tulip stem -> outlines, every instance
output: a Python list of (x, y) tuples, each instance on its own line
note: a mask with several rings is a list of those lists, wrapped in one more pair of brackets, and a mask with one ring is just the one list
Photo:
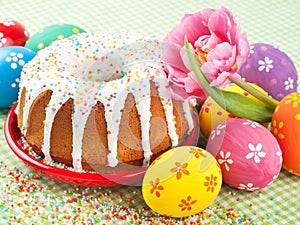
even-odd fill
[(229, 79), (229, 80), (246, 91), (250, 94), (255, 97), (259, 100), (266, 104), (268, 106), (272, 108), (274, 110), (279, 103), (279, 102), (271, 97), (270, 97), (267, 95), (266, 95), (250, 85), (246, 82), (243, 80), (241, 80), (238, 82), (230, 78)]
[(238, 93), (226, 91), (218, 88), (219, 87), (214, 87), (210, 86), (210, 82), (204, 74), (200, 68), (195, 57), (194, 53), (191, 52), (187, 37), (186, 36), (184, 40), (188, 58), (193, 71), (198, 80), (201, 85), (210, 96), (215, 100), (217, 104), (227, 111), (239, 117), (245, 118), (259, 122), (269, 122), (271, 121), (274, 109), (267, 105), (263, 102), (259, 101), (246, 97), (243, 95)]

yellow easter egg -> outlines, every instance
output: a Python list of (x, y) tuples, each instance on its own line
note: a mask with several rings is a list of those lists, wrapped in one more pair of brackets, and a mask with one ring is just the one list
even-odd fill
[(146, 203), (152, 210), (164, 216), (179, 217), (186, 217), (200, 212), (210, 205), (216, 198), (221, 188), (222, 182), (222, 175), (220, 167), (215, 158), (208, 152), (200, 148), (192, 146), (182, 146), (180, 147), (174, 148), (166, 152), (156, 159), (149, 167), (146, 172), (143, 180), (142, 189), (143, 196)]
[[(205, 137), (208, 137), (212, 129), (222, 122), (226, 120), (230, 120), (231, 119), (236, 118), (236, 116), (230, 113), (225, 110), (220, 106), (210, 97), (208, 97), (203, 104), (200, 111), (199, 115), (199, 119), (200, 129), (202, 133)], [(227, 91), (228, 91), (242, 94), (247, 97), (258, 100), (247, 92), (238, 86), (234, 84), (229, 84), (223, 89)], [(251, 83), (248, 83), (252, 86), (261, 92), (267, 95), (267, 94), (263, 89), (256, 85)]]

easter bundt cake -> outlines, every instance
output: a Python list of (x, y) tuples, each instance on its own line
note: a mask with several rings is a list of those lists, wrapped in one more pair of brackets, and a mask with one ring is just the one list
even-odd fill
[(178, 101), (172, 100), (168, 82), (163, 67), (163, 46), (157, 38), (140, 35), (135, 35), (124, 32), (97, 32), (78, 34), (62, 40), (56, 41), (46, 48), (38, 52), (37, 56), (24, 66), (21, 76), (18, 105), (16, 112), (18, 119), (18, 125), (26, 142), (35, 152), (49, 162), (54, 161), (73, 167), (75, 171), (88, 170), (104, 173), (115, 171), (122, 171), (149, 164), (153, 159), (168, 149), (181, 143), (193, 128), (193, 112), (188, 101)]

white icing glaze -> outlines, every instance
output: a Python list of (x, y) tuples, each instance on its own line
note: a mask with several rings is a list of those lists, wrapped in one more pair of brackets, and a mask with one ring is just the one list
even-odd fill
[[(151, 114), (150, 109), (151, 94), (150, 89), (150, 80), (155, 83), (166, 114), (168, 132), (173, 146), (178, 144), (178, 136), (176, 131), (172, 100), (162, 62), (163, 45), (156, 38), (149, 36), (139, 36), (123, 32), (118, 33), (110, 32), (97, 32), (95, 33), (83, 33), (55, 42), (50, 46), (38, 52), (37, 56), (25, 66), (21, 76), (20, 89), (26, 87), (25, 105), (23, 112), (23, 131), (26, 132), (27, 122), (30, 108), (34, 100), (38, 95), (47, 90), (52, 90), (52, 95), (46, 110), (46, 115), (44, 131), (44, 144), (42, 150), (45, 155), (46, 160), (51, 160), (50, 151), (50, 139), (52, 126), (56, 113), (68, 99), (73, 98), (74, 106), (74, 111), (72, 115), (73, 143), (72, 157), (74, 170), (81, 170), (82, 141), (85, 125), (93, 107), (98, 101), (103, 103), (107, 125), (107, 132), (109, 153), (107, 161), (109, 166), (114, 167), (118, 164), (117, 147), (117, 142), (122, 111), (128, 93), (132, 93), (136, 102), (136, 107), (141, 120), (142, 146), (144, 153), (144, 164), (148, 164), (152, 155), (149, 135)], [(184, 102), (185, 117), (189, 124), (189, 130), (193, 130), (193, 122), (188, 102)]]
[[(142, 138), (142, 146), (144, 153), (144, 159), (143, 163), (144, 165), (148, 165), (150, 161), (150, 158), (152, 154), (150, 144), (150, 135), (149, 137), (150, 123), (151, 116), (150, 107), (150, 103), (151, 99), (150, 92), (150, 84), (148, 79), (137, 79), (135, 83), (133, 84), (131, 89), (136, 90), (137, 90), (142, 87), (142, 91), (138, 91), (132, 92), (135, 94), (133, 94), (136, 100), (136, 107), (139, 115), (144, 115), (140, 117), (141, 126)], [(140, 74), (149, 73), (147, 70), (148, 68), (143, 64), (138, 64), (138, 65), (131, 69), (131, 74), (136, 74), (134, 75), (139, 76)]]
[(158, 74), (160, 75), (154, 78), (154, 82), (158, 83), (157, 87), (158, 87), (159, 94), (165, 111), (168, 129), (169, 134), (171, 141), (173, 147), (178, 145), (178, 140), (179, 138), (177, 133), (176, 132), (175, 121), (175, 117), (173, 113), (173, 104), (170, 91), (169, 90), (169, 84), (167, 79), (162, 79), (166, 77), (166, 76), (163, 70), (159, 69), (161, 70), (156, 70), (154, 74)]

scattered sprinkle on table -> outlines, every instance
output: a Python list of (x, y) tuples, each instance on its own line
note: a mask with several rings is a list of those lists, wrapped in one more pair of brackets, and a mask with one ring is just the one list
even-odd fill
[[(250, 213), (246, 214), (233, 207), (226, 207), (221, 203), (218, 202), (213, 206), (207, 208), (202, 212), (187, 218), (172, 218), (160, 216), (145, 206), (140, 208), (131, 207), (135, 200), (125, 195), (120, 188), (118, 192), (115, 188), (99, 188), (79, 187), (67, 185), (63, 193), (57, 191), (58, 186), (52, 185), (46, 185), (41, 182), (45, 178), (35, 173), (25, 173), (16, 167), (9, 167), (0, 161), (0, 178), (5, 180), (0, 188), (0, 224), (74, 224), (78, 225), (107, 224), (257, 224)], [(132, 194), (141, 195), (140, 191), (140, 187), (123, 187), (132, 189)], [(269, 224), (271, 214), (261, 218), (263, 224)], [(236, 192), (229, 192), (228, 195), (236, 196)], [(243, 197), (237, 197), (236, 201), (241, 202)], [(252, 211), (255, 205), (248, 203)], [(280, 211), (277, 211), (275, 216), (280, 216)]]

